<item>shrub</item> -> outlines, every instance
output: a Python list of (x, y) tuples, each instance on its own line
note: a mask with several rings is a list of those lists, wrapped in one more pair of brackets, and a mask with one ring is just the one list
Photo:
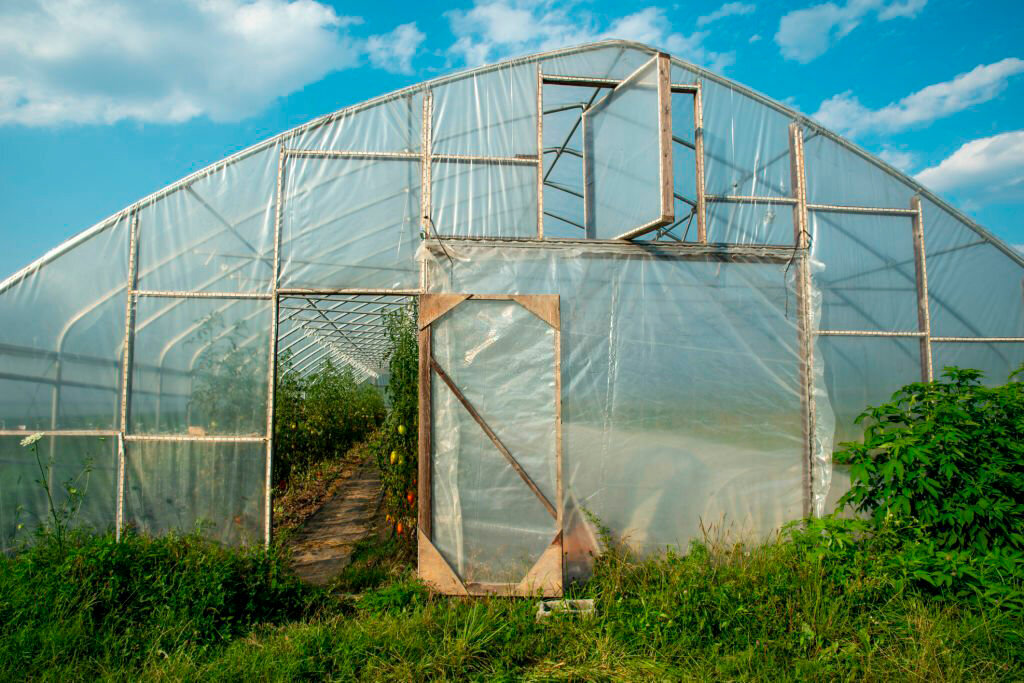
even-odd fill
[(818, 541), (841, 573), (844, 563), (861, 553), (873, 555), (876, 575), (890, 577), (897, 587), (913, 584), (927, 592), (959, 599), (978, 599), (1024, 615), (1024, 386), (1015, 380), (1024, 369), (1011, 374), (1009, 383), (995, 388), (982, 387), (980, 371), (950, 367), (943, 374), (944, 380), (910, 384), (897, 391), (889, 402), (868, 409), (856, 419), (866, 425), (863, 443), (848, 443), (834, 456), (837, 462), (850, 465), (851, 489), (839, 500), (839, 507), (850, 506), (866, 517), (860, 521), (830, 518), (810, 522), (811, 530), (819, 532)]
[(399, 535), (407, 539), (413, 539), (417, 512), (416, 504), (418, 465), (418, 339), (416, 324), (418, 308), (415, 301), (407, 307), (391, 312), (384, 318), (391, 349), (388, 360), (390, 379), (386, 390), (390, 405), (384, 425), (372, 444), (381, 470), (385, 510)]
[(286, 556), (277, 548), (226, 549), (196, 534), (155, 538), (126, 533), (118, 543), (112, 534), (94, 535), (74, 531), (59, 544), (50, 532), (43, 531), (37, 543), (11, 558), (0, 557), (0, 670), (20, 678), (83, 661), (118, 667), (187, 647), (201, 647), (224, 642), (262, 622), (278, 623), (307, 613), (316, 606), (318, 593), (304, 587), (289, 569)]
[(313, 463), (341, 457), (356, 443), (370, 435), (382, 422), (386, 411), (383, 399), (378, 389), (367, 383), (358, 383), (350, 367), (337, 368), (329, 359), (316, 371), (305, 376), (296, 371), (290, 355), (286, 354), (280, 358), (275, 406), (274, 481), (280, 485), (286, 482), (293, 470), (303, 470)]
[(877, 525), (890, 513), (921, 523), (941, 549), (986, 551), (998, 547), (1024, 548), (1021, 521), (1024, 517), (1024, 385), (1014, 381), (992, 389), (980, 385), (981, 371), (947, 367), (944, 381), (908, 384), (894, 394), (891, 401), (865, 411), (856, 420), (867, 423), (863, 443), (847, 443), (834, 459), (850, 466), (852, 486), (839, 502), (871, 515)]

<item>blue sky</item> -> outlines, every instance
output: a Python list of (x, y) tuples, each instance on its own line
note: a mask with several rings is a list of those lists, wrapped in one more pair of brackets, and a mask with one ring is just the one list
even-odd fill
[(1009, 243), (1024, 245), (1024, 2), (990, 0), (834, 0), (830, 2), (689, 2), (656, 4), (603, 1), (475, 0), (458, 3), (352, 3), (309, 0), (5, 0), (0, 7), (0, 207), (0, 278), (25, 265), (50, 248), (145, 195), (235, 151), (322, 114), (437, 75), (502, 58), (609, 37), (639, 40), (714, 70), (809, 114), (920, 180)]

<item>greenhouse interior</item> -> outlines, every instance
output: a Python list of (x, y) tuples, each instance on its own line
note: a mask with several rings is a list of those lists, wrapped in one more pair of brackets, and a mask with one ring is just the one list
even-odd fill
[(270, 543), (275, 366), (286, 351), (299, 371), (311, 372), (326, 361), (350, 367), (360, 380), (385, 384), (387, 347), (381, 317), (415, 298), (419, 312), (419, 573), (427, 583), (445, 593), (537, 592), (557, 596), (568, 582), (588, 575), (605, 528), (640, 556), (687, 545), (710, 530), (736, 538), (766, 538), (788, 521), (829, 512), (849, 481), (830, 459), (840, 443), (860, 438), (856, 415), (908, 383), (939, 377), (946, 366), (975, 367), (999, 384), (1024, 360), (1023, 257), (910, 178), (794, 110), (716, 74), (641, 44), (610, 40), (506, 61), (431, 80), (321, 117), (198, 171), (79, 234), (0, 283), (0, 545), (9, 551), (47, 511), (27, 435), (42, 434), (33, 446), (53, 461), (52, 479), (67, 480), (92, 464), (79, 521), (97, 529), (159, 534), (196, 527), (224, 544)]

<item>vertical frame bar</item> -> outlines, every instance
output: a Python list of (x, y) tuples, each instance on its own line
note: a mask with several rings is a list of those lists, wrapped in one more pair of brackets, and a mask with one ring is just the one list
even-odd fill
[(286, 151), (282, 144), (279, 148), (275, 202), (273, 259), (272, 272), (272, 313), (268, 357), (267, 384), (268, 388), (266, 422), (265, 484), (264, 541), (268, 548), (272, 541), (272, 526), (273, 512), (272, 508), (274, 432), (274, 421), (276, 382), (279, 306), (279, 287), (281, 236), (281, 231), (283, 216), (283, 197), (284, 177), (286, 166)]
[(917, 294), (917, 303), (919, 330), (924, 335), (920, 337), (920, 350), (922, 381), (929, 382), (933, 380), (929, 301), (926, 267), (926, 259), (923, 229), (923, 214), (920, 196), (914, 196), (911, 201), (911, 207), (915, 212), (912, 218), (913, 224), (913, 238), (915, 258), (915, 275)]
[(432, 540), (432, 394), (430, 361), (432, 357), (431, 340), (431, 324), (419, 329), (419, 371), (418, 460), (418, 528), (427, 540)]
[(432, 170), (431, 166), (432, 144), (432, 90), (426, 90), (423, 97), (423, 105), (421, 139), (421, 224), (424, 236), (429, 237), (432, 231)]
[(129, 256), (124, 333), (123, 344), (121, 401), (120, 406), (120, 428), (118, 433), (117, 494), (115, 513), (115, 539), (120, 540), (124, 523), (124, 499), (126, 458), (124, 440), (130, 417), (130, 396), (133, 371), (133, 338), (136, 303), (138, 246), (138, 212), (133, 210), (130, 219)]
[(657, 96), (659, 123), (659, 180), (661, 187), (661, 208), (659, 221), (664, 225), (670, 225), (674, 220), (674, 184), (672, 154), (671, 75), (671, 67), (670, 56), (666, 53), (659, 53), (657, 57)]
[(703, 127), (702, 98), (702, 87), (699, 80), (693, 97), (694, 115), (694, 141), (696, 165), (696, 207), (698, 235), (698, 242), (707, 243), (704, 162)]
[[(555, 365), (555, 404), (556, 472), (556, 495), (557, 523), (559, 538), (563, 540), (565, 531), (564, 526), (563, 457), (563, 440), (561, 350), (561, 335), (560, 312), (561, 297), (558, 297), (554, 313), (555, 323), (554, 327)], [(561, 543), (560, 561), (561, 565), (561, 582), (563, 590), (566, 575), (564, 543)]]
[(541, 64), (539, 61), (536, 67), (536, 82), (537, 92), (536, 96), (537, 116), (536, 128), (537, 162), (537, 238), (542, 240), (544, 235), (543, 216), (543, 190), (544, 168), (543, 133), (543, 82)]
[(812, 326), (812, 317), (810, 309), (811, 284), (809, 258), (809, 235), (807, 225), (807, 210), (802, 131), (798, 123), (790, 123), (790, 139), (791, 182), (796, 202), (794, 206), (794, 245), (799, 254), (795, 286), (797, 302), (797, 327), (800, 368), (801, 404), (803, 415), (803, 497), (804, 517), (812, 515), (813, 490), (813, 464), (815, 452), (816, 412), (813, 381), (814, 365)]

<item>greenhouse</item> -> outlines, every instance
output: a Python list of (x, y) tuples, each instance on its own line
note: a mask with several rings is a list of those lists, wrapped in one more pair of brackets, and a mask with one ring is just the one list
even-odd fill
[(418, 542), (420, 576), (440, 591), (456, 594), (560, 592), (566, 582), (588, 575), (604, 527), (641, 555), (687, 544), (707, 532), (764, 539), (787, 521), (828, 511), (845, 486), (830, 457), (837, 444), (858, 438), (856, 415), (906, 383), (932, 379), (950, 365), (978, 368), (999, 384), (1024, 360), (1024, 262), (1020, 255), (911, 179), (804, 116), (739, 84), (642, 45), (612, 40), (520, 58), (428, 81), (316, 119), (194, 173), (78, 235), (0, 283), (0, 545), (18, 544), (48, 509), (36, 461), (24, 437), (43, 434), (33, 446), (56, 463), (50, 478), (65, 481), (89, 469), (79, 520), (96, 528), (161, 533), (204, 525), (207, 534), (227, 544), (270, 543), (275, 368), (284, 353), (299, 372), (311, 372), (329, 359), (371, 382), (386, 383), (385, 314), (417, 300), (420, 355)]

